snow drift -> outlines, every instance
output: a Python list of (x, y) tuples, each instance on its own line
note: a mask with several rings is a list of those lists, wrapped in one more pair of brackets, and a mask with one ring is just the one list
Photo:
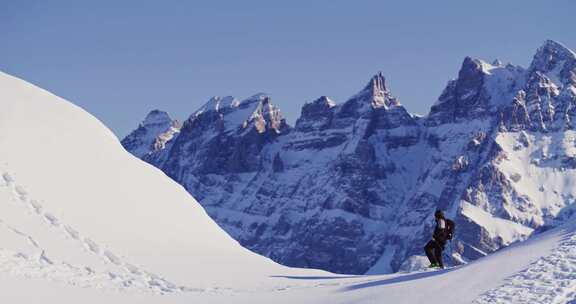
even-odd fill
[(243, 248), (219, 228), (206, 214), (202, 208), (182, 187), (165, 176), (162, 172), (132, 156), (124, 150), (113, 133), (85, 111), (50, 93), (6, 74), (0, 74), (0, 239), (0, 258), (8, 270), (18, 269), (21, 274), (31, 277), (43, 277), (67, 281), (76, 285), (101, 286), (117, 280), (117, 286), (137, 286), (162, 292), (218, 287), (253, 288), (253, 281), (247, 278), (299, 272), (276, 264)]

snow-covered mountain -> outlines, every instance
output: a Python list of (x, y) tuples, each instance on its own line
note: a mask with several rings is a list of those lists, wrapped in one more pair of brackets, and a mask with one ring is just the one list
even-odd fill
[(288, 266), (319, 268), (339, 273), (377, 273), (394, 271), (408, 267), (404, 263), (422, 252), (422, 247), (430, 236), (433, 211), (438, 208), (444, 209), (458, 224), (457, 240), (453, 244), (455, 256), (464, 260), (473, 260), (528, 237), (536, 231), (561, 223), (571, 217), (576, 190), (573, 186), (576, 178), (576, 135), (573, 126), (576, 104), (576, 54), (555, 41), (546, 41), (537, 51), (528, 69), (496, 61), (491, 64), (478, 59), (465, 58), (457, 78), (451, 81), (425, 117), (410, 114), (391, 93), (382, 74), (376, 74), (362, 90), (340, 105), (325, 96), (304, 105), (294, 128), (287, 125), (268, 95), (259, 94), (240, 102), (232, 97), (215, 97), (184, 121), (179, 130), (170, 119), (165, 119), (164, 127), (139, 131), (146, 123), (121, 142), (128, 150), (160, 169), (180, 184), (200, 202), (213, 219), (244, 246)]
[(168, 113), (156, 110), (150, 112), (140, 126), (127, 137), (123, 140), (122, 144), (136, 156), (141, 158), (147, 153), (151, 151), (164, 150), (166, 142), (173, 138), (175, 134), (179, 132), (181, 125), (178, 121), (170, 119)]

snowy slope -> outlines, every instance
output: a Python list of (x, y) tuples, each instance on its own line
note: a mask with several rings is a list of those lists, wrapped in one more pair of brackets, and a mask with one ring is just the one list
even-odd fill
[(168, 178), (160, 171), (142, 162), (125, 151), (114, 135), (96, 119), (81, 109), (41, 89), (8, 75), (0, 74), (0, 250), (1, 270), (29, 277), (42, 277), (81, 286), (110, 287), (117, 289), (134, 286), (147, 290), (166, 292), (212, 288), (255, 288), (255, 282), (248, 277), (300, 272), (279, 265), (244, 249), (217, 226), (206, 214), (200, 205), (180, 186)]
[(458, 268), (437, 272), (420, 272), (377, 277), (366, 282), (344, 287), (343, 291), (350, 293), (345, 300), (336, 303), (377, 303), (383, 299), (391, 303), (559, 303), (567, 303), (576, 298), (576, 289), (574, 271), (576, 267), (576, 249), (574, 245), (576, 238), (574, 225), (545, 233), (525, 242), (517, 244)]

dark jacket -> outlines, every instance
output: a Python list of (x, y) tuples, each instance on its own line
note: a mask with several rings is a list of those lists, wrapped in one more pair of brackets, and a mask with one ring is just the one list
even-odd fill
[(448, 234), (447, 226), (446, 221), (444, 218), (437, 218), (436, 220), (436, 224), (433, 235), (433, 239), (443, 245), (445, 244), (448, 238), (447, 234)]

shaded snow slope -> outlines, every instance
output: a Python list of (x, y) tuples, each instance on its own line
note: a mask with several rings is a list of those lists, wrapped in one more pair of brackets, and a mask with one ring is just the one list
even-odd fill
[[(37, 87), (5, 74), (0, 74), (0, 169), (2, 183), (0, 190), (0, 261), (0, 268), (10, 272), (22, 272), (23, 276), (44, 277), (77, 285), (121, 287), (124, 283), (150, 288), (197, 288), (256, 288), (254, 281), (245, 278), (253, 276), (261, 277), (281, 273), (299, 273), (250, 252), (242, 247), (219, 228), (206, 214), (200, 205), (180, 186), (168, 178), (160, 171), (142, 162), (125, 151), (113, 134), (96, 119), (81, 109)], [(107, 276), (113, 283), (104, 279), (84, 284), (80, 281)]]

